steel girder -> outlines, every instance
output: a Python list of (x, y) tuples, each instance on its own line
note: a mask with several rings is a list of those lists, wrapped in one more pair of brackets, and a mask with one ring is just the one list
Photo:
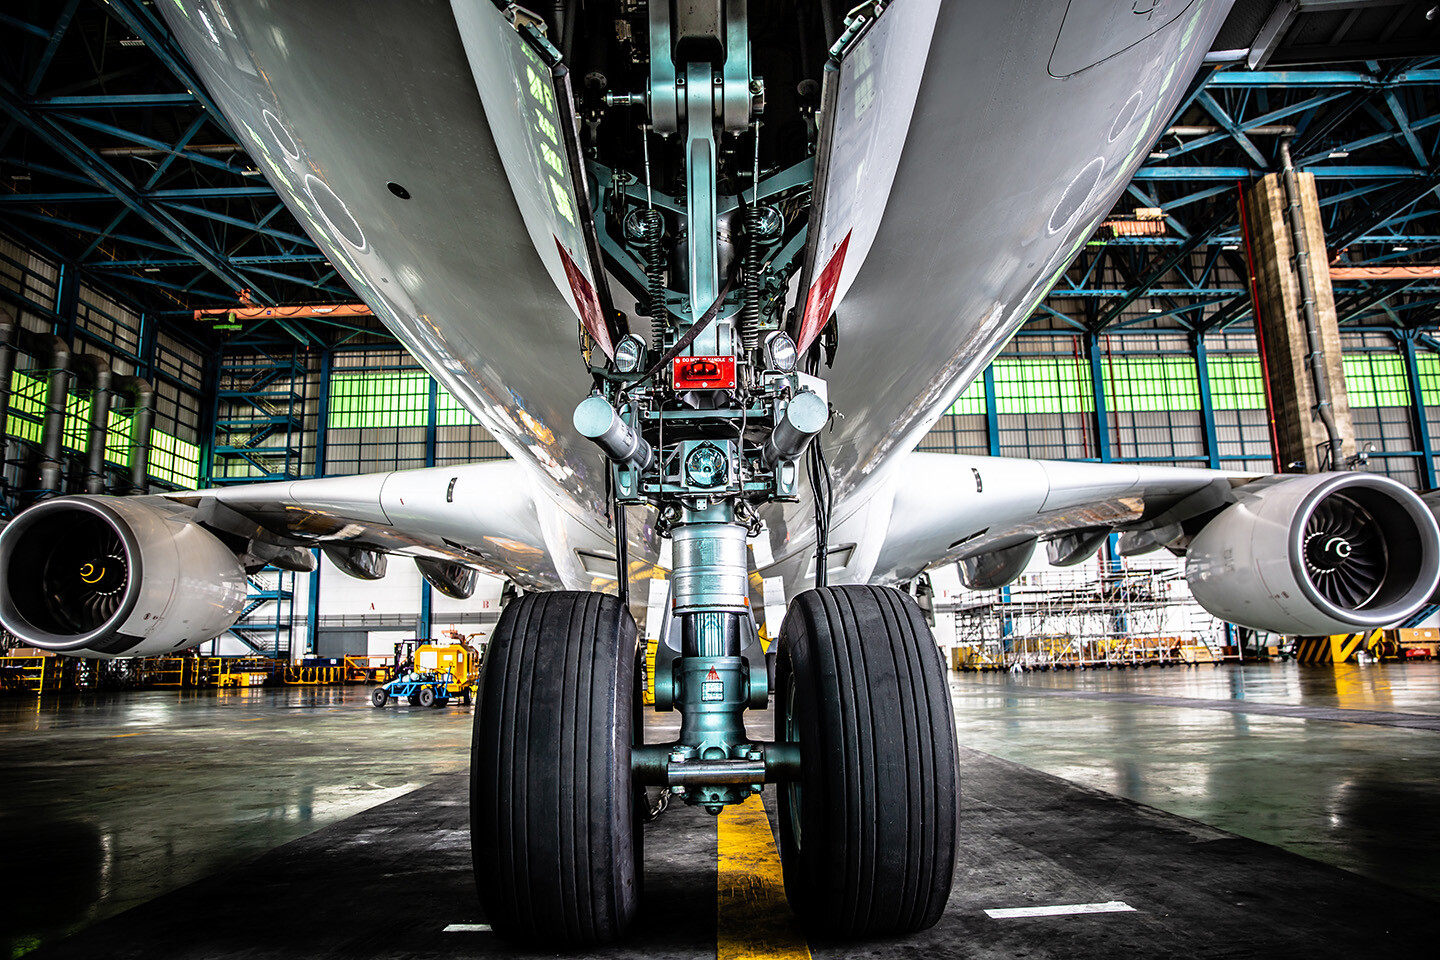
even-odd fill
[(0, 115), (0, 232), (62, 263), (94, 285), (153, 315), (187, 319), (195, 308), (233, 304), (242, 288), (258, 303), (349, 301), (355, 298), (258, 172), (158, 17), (139, 0), (68, 0), (61, 4), (34, 0), (9, 6), (0, 17)]
[[(1289, 136), (1298, 167), (1315, 175), (1332, 259), (1345, 264), (1440, 263), (1440, 56), (1351, 67), (1249, 71), (1240, 65), (1219, 68), (1198, 80), (1108, 221), (1131, 219), (1139, 206), (1165, 210), (1165, 236), (1115, 236), (1103, 226), (1031, 319), (1030, 327), (1067, 330), (1182, 329), (1195, 333), (1249, 321), (1246, 254), (1238, 207), (1241, 191), (1277, 167), (1279, 136)], [(1344, 281), (1333, 283), (1343, 323), (1413, 328), (1437, 320), (1434, 281)]]

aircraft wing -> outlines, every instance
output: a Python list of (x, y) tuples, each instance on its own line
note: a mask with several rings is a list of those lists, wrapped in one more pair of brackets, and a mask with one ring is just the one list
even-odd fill
[[(1261, 475), (1147, 465), (1023, 460), (911, 452), (891, 499), (888, 521), (871, 580), (901, 582), (939, 563), (958, 562), (964, 584), (973, 589), (995, 589), (1016, 580), (1042, 542), (1053, 565), (1072, 565), (1090, 558), (1110, 534), (1119, 533), (1118, 553), (1130, 556), (1165, 547), (1186, 557), (1186, 576), (1196, 600), (1213, 614), (1234, 623), (1285, 634), (1326, 634), (1387, 625), (1409, 615), (1436, 592), (1440, 565), (1427, 547), (1439, 532), (1430, 508), (1403, 485), (1382, 476), (1361, 472)], [(847, 534), (842, 523), (832, 546)]]
[(1259, 478), (1255, 475), (1163, 466), (1013, 459), (916, 452), (911, 454), (894, 496), (891, 521), (874, 575), (878, 579), (905, 580), (930, 566), (960, 562), (963, 576), (978, 588), (1003, 585), (1022, 572), (1038, 544), (1044, 541), (1051, 563), (1067, 565), (1088, 559), (1112, 531), (1122, 533), (1121, 550), (1136, 553), (1160, 546), (1183, 535), (1183, 522), (1237, 502), (1236, 489)]
[(426, 580), (442, 593), (462, 600), (472, 595), (480, 570), (504, 575), (524, 588), (613, 587), (613, 545), (600, 526), (575, 521), (542, 492), (525, 463), (507, 461), (131, 497), (69, 496), (37, 503), (5, 527), (0, 539), (0, 565), (7, 588), (0, 592), (0, 623), (30, 646), (86, 657), (146, 656), (183, 649), (222, 633), (242, 615), (247, 593), (246, 575), (269, 564), (296, 571), (314, 570), (313, 548), (319, 548), (345, 573), (363, 580), (384, 577), (389, 554), (413, 558)]
[(389, 554), (464, 565), (511, 577), (526, 587), (558, 587), (561, 581), (548, 557), (528, 474), (515, 460), (352, 476), (225, 487), (163, 495), (168, 503), (194, 509), (193, 521), (222, 536), (247, 539), (245, 555), (264, 562), (284, 561), (286, 555), (267, 548), (284, 547), (305, 551), (318, 546), (348, 573), (363, 576), (376, 557)]

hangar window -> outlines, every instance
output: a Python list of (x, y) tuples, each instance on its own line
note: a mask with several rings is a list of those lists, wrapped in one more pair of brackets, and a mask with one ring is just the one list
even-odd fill
[(1093, 422), (1094, 401), (1088, 363), (1078, 354), (1076, 337), (1065, 335), (1037, 335), (1017, 338), (992, 365), (998, 446), (1001, 455), (1047, 459), (1088, 459), (1098, 455)]
[[(44, 376), (31, 372), (16, 371), (12, 375), (11, 407), (7, 421), (7, 435), (38, 446), (42, 439), (44, 411), (49, 382)], [(160, 482), (178, 487), (195, 487), (199, 481), (200, 448), (161, 429), (151, 429), (149, 475)], [(63, 444), (64, 448), (75, 453), (85, 453), (89, 448), (88, 431), (91, 403), (90, 398), (72, 394), (67, 397)], [(127, 469), (131, 462), (130, 438), (133, 419), (129, 412), (113, 412), (109, 413), (105, 460), (114, 466)]]
[(336, 369), (329, 382), (329, 407), (325, 473), (339, 475), (424, 466), (427, 462), (427, 426), (431, 421), (432, 388), (434, 399), (434, 464), (439, 465), (506, 458), (505, 452), (455, 397), (439, 386), (406, 354), (393, 350), (368, 350), (336, 354)]
[(1412, 487), (1419, 486), (1418, 466), (1413, 453), (1418, 446), (1414, 438), (1410, 388), (1404, 359), (1391, 352), (1355, 352), (1343, 357), (1347, 393), (1357, 448), (1364, 450), (1368, 444), (1373, 446), (1367, 468), (1370, 472), (1383, 473)]
[(1224, 331), (1206, 337), (1208, 370), (1218, 454), (1222, 468), (1266, 472), (1273, 468), (1269, 419), (1266, 407), (1264, 378), (1256, 339), (1251, 332)]

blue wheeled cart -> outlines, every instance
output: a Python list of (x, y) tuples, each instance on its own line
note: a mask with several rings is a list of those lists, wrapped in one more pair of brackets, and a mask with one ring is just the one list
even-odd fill
[[(451, 701), (451, 689), (457, 685), (455, 679), (450, 673), (428, 673), (410, 672), (372, 690), (371, 700), (374, 707), (384, 707), (390, 699), (408, 698), (410, 704), (426, 707), (444, 707)], [(463, 702), (470, 703), (471, 696), (467, 686), (462, 693)]]

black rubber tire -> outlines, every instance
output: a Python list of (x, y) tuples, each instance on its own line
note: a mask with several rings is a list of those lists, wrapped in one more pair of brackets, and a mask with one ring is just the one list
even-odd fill
[(478, 686), (471, 765), (471, 830), (475, 877), (485, 920), (502, 936), (531, 945), (585, 946), (616, 941), (631, 923), (640, 905), (641, 831), (631, 773), (631, 745), (636, 720), (634, 686), (638, 634), (632, 617), (615, 597), (595, 593), (560, 591), (524, 595), (507, 604), (491, 637)]
[(780, 785), (778, 812), (781, 855), (787, 899), (806, 926), (830, 936), (857, 938), (911, 933), (934, 925), (942, 914), (951, 889), (958, 835), (959, 791), (953, 711), (943, 664), (928, 625), (913, 599), (895, 589), (866, 586), (841, 586), (810, 590), (795, 598), (782, 627), (777, 666), (776, 740), (795, 735), (802, 747), (802, 774), (798, 783)]
[(371, 701), (373, 706), (379, 708), (383, 708), (386, 704), (388, 700), (388, 693), (384, 687), (376, 687), (371, 694)]
[(471, 687), (465, 687), (461, 694), (463, 706), (469, 706), (472, 704), (473, 692)]
[(434, 689), (429, 687), (423, 687), (418, 690), (413, 702), (422, 707), (433, 707), (437, 699)]

